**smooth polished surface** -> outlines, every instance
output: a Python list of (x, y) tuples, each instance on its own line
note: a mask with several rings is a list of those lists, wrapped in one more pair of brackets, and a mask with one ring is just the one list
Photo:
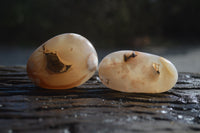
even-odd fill
[(65, 33), (67, 34), (62, 34), (54, 37), (49, 40), (43, 44), (33, 52), (28, 61), (27, 65), (27, 69), (28, 75), (33, 82), (37, 85), (43, 88), (52, 89), (67, 89), (75, 87), (80, 85), (88, 80), (95, 72), (97, 68), (98, 64), (98, 59), (96, 51), (92, 44), (88, 40), (82, 36), (77, 34), (71, 33)]
[(104, 57), (99, 66), (99, 76), (103, 84), (112, 89), (124, 92), (150, 93), (159, 93), (167, 91), (173, 87), (177, 81), (178, 77), (178, 73), (175, 67), (171, 62), (164, 58), (159, 56), (142, 52), (127, 50), (125, 51), (120, 51), (114, 52)]

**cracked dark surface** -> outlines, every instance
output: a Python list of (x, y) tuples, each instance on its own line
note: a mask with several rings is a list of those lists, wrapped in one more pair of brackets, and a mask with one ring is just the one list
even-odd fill
[(118, 92), (107, 88), (101, 83), (97, 74), (84, 84), (76, 88), (65, 90), (49, 90), (36, 87), (28, 78), (24, 67), (6, 67), (0, 66), (0, 131), (2, 132), (29, 132), (40, 133), (63, 132), (76, 133), (83, 132), (87, 133), (96, 132), (112, 132), (117, 133), (121, 132), (125, 133), (136, 132), (150, 132), (154, 133), (169, 132), (186, 132), (195, 133), (200, 132), (200, 74), (186, 73), (179, 73), (179, 78), (177, 83), (172, 89), (167, 92), (158, 94), (126, 93)]
[(62, 73), (66, 72), (70, 69), (72, 65), (66, 65), (60, 61), (60, 60), (56, 52), (54, 51), (55, 52), (50, 51), (45, 48), (45, 45), (42, 46), (43, 52), (44, 56), (45, 54), (47, 64), (46, 65), (46, 69), (51, 72), (56, 73)]
[(47, 62), (47, 66), (46, 66), (48, 70), (52, 71), (50, 72), (58, 73), (62, 73), (66, 72), (70, 69), (71, 65), (66, 65), (61, 62), (56, 54), (52, 53), (47, 53), (45, 54)]
[(124, 54), (124, 60), (126, 63), (129, 59), (134, 58), (137, 56), (134, 51), (131, 55)]

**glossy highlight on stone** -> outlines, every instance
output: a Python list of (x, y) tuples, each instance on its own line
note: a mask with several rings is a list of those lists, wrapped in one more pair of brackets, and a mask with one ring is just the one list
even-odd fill
[(73, 33), (67, 33), (59, 35), (54, 37), (47, 41), (36, 49), (32, 54), (29, 59), (27, 63), (27, 72), (30, 79), (38, 86), (49, 89), (67, 89), (75, 87), (80, 85), (87, 81), (90, 77), (91, 78), (97, 69), (98, 65), (98, 59), (96, 51), (92, 44), (84, 37), (80, 35)]
[(168, 60), (162, 57), (155, 55), (147, 53), (137, 51), (127, 50), (123, 50), (125, 51), (120, 51), (114, 52), (110, 54), (103, 58), (99, 65), (99, 75), (100, 79), (104, 85), (111, 89), (123, 92), (149, 93), (159, 93), (167, 91), (173, 87), (176, 83), (178, 79), (178, 73), (174, 65)]

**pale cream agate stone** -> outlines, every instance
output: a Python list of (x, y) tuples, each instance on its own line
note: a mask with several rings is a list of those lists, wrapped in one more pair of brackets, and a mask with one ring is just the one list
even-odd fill
[(66, 89), (75, 87), (80, 85), (87, 81), (95, 72), (98, 66), (98, 59), (96, 51), (92, 44), (88, 40), (82, 36), (77, 34), (71, 33), (66, 33), (64, 34), (58, 35), (54, 37), (47, 41), (36, 49), (32, 54), (29, 59), (27, 63), (27, 72), (30, 79), (38, 86), (49, 89)]
[(119, 91), (124, 92), (148, 93), (159, 93), (167, 91), (173, 87), (176, 83), (178, 78), (178, 74), (176, 69), (174, 65), (168, 60), (162, 57), (155, 55), (142, 52), (127, 50), (126, 51), (122, 51), (114, 52), (108, 55), (103, 59), (99, 65), (99, 77), (103, 84), (109, 88)]

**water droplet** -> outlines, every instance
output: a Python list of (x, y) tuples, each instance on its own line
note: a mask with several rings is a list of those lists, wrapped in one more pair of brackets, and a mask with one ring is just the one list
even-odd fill
[(82, 115), (80, 116), (87, 117), (87, 114), (85, 113), (83, 113), (79, 115)]
[(96, 79), (98, 82), (102, 82), (101, 81), (99, 77), (96, 77)]
[(43, 121), (43, 118), (39, 118), (38, 121), (41, 122)]
[(24, 98), (24, 101), (31, 101), (27, 98)]
[(190, 75), (185, 75), (186, 78), (190, 78)]
[(132, 118), (133, 120), (137, 120), (139, 118), (137, 116), (133, 116)]
[(184, 117), (182, 115), (178, 115), (178, 118), (181, 119)]
[(13, 133), (13, 131), (14, 130), (10, 129), (9, 128), (8, 133)]
[(63, 133), (69, 133), (71, 132), (67, 129), (62, 130), (65, 132)]
[(194, 119), (194, 117), (192, 117), (188, 116), (184, 118), (186, 121), (193, 121)]
[(132, 121), (131, 117), (129, 117), (125, 120), (128, 121)]
[(168, 107), (168, 110), (172, 110), (174, 109), (170, 107), (169, 109)]
[(49, 106), (45, 105), (41, 107), (44, 109), (47, 109), (48, 107)]
[(77, 114), (75, 114), (74, 117), (77, 118)]
[(162, 114), (166, 114), (168, 112), (166, 110), (162, 110), (160, 111)]
[(192, 97), (191, 103), (199, 103), (198, 99), (195, 95), (195, 97)]

